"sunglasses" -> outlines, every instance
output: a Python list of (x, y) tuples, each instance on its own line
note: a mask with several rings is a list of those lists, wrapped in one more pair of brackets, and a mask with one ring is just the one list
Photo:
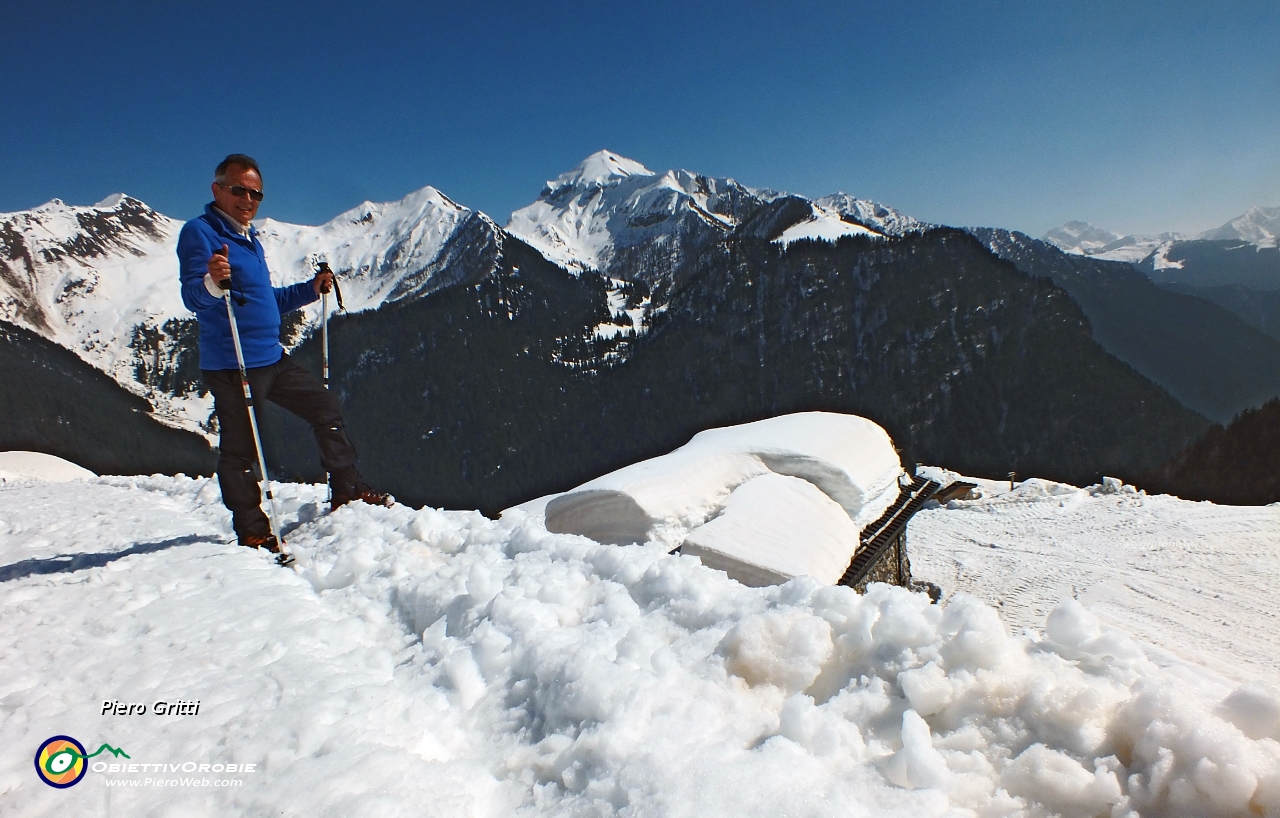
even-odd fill
[(247, 197), (255, 202), (261, 202), (264, 197), (263, 191), (236, 185), (229, 186), (219, 183), (223, 187), (228, 189), (232, 195), (238, 198)]

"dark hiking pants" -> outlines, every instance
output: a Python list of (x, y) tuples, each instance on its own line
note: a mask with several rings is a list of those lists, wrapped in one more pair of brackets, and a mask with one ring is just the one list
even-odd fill
[[(235, 530), (239, 537), (269, 533), (267, 519), (260, 506), (260, 487), (255, 471), (257, 456), (238, 370), (201, 370), (204, 383), (212, 394), (220, 431), (220, 453), (217, 472), (224, 504), (232, 511)], [(338, 397), (323, 387), (319, 379), (297, 364), (286, 354), (275, 364), (246, 370), (256, 408), (268, 399), (305, 420), (311, 427), (319, 448), (321, 463), (328, 472), (337, 472), (353, 467), (357, 459), (355, 450), (346, 435)], [(260, 421), (262, 409), (256, 409)]]

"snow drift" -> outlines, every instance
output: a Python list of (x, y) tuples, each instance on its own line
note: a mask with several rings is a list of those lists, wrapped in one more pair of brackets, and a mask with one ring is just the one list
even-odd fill
[(902, 467), (888, 434), (872, 421), (849, 415), (810, 411), (703, 432), (675, 452), (615, 471), (566, 493), (529, 504), (525, 511), (545, 511), (545, 525), (550, 532), (580, 534), (599, 542), (618, 544), (657, 542), (701, 558), (703, 562), (748, 585), (771, 585), (805, 574), (832, 585), (847, 568), (857, 546), (861, 528), (879, 517), (896, 499)]
[(11, 481), (37, 481), (60, 482), (96, 477), (93, 472), (67, 460), (43, 453), (22, 451), (0, 451), (0, 483)]

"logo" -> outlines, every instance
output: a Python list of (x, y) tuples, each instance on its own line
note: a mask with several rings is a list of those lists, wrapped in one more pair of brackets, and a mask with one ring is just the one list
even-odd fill
[(86, 760), (108, 750), (117, 757), (131, 758), (124, 751), (104, 743), (93, 753), (86, 755), (85, 748), (80, 742), (69, 736), (53, 736), (43, 742), (37, 751), (34, 760), (38, 776), (44, 783), (56, 788), (68, 788), (78, 783), (84, 776), (87, 770)]

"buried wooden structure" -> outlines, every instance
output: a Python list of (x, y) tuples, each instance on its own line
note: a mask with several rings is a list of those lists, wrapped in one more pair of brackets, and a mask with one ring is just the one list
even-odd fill
[(922, 477), (914, 477), (910, 485), (903, 487), (896, 501), (876, 521), (862, 529), (859, 545), (838, 584), (852, 587), (860, 593), (865, 592), (868, 583), (881, 582), (913, 588), (906, 545), (906, 533), (908, 520), (942, 489), (941, 483)]

